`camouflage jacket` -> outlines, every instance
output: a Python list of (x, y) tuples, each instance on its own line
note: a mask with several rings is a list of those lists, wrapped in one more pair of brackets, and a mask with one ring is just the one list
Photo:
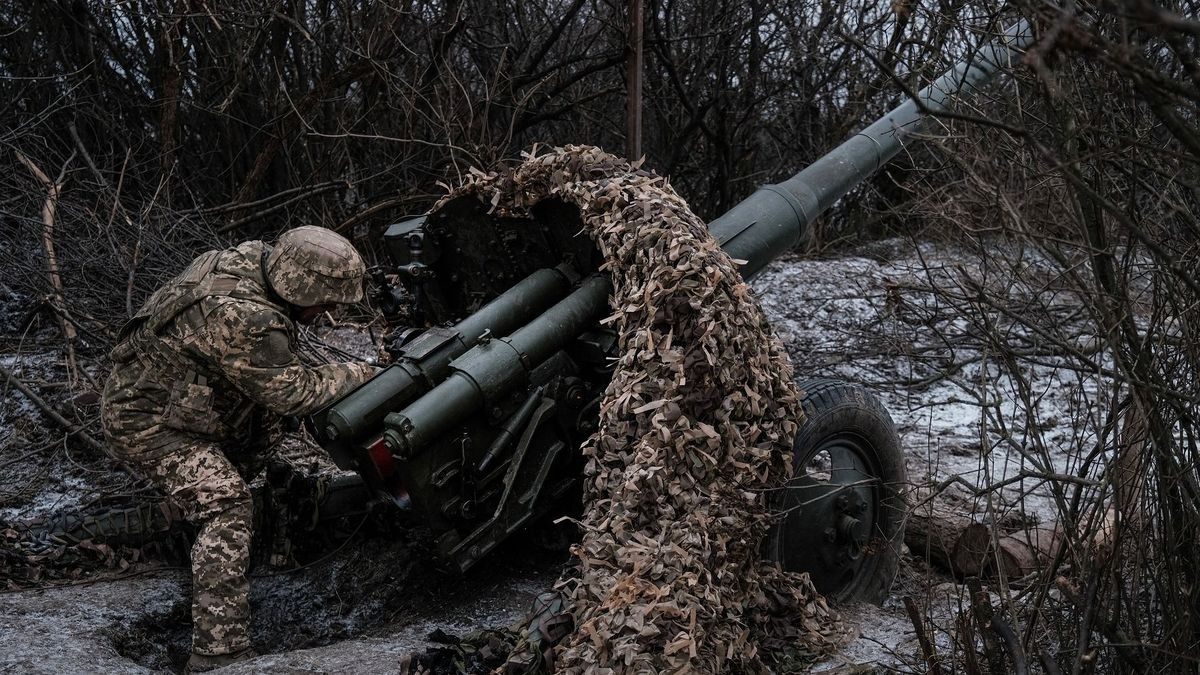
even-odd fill
[(201, 439), (223, 442), (248, 442), (251, 422), (268, 416), (297, 416), (312, 413), (369, 379), (376, 369), (363, 363), (340, 363), (311, 366), (302, 363), (295, 354), (296, 331), (285, 302), (270, 291), (262, 271), (262, 260), (270, 248), (262, 242), (252, 241), (224, 251), (211, 251), (199, 257), (182, 273), (153, 294), (121, 333), (121, 340), (112, 352), (114, 368), (104, 390), (102, 420), (114, 454), (123, 459), (142, 460), (157, 457)]

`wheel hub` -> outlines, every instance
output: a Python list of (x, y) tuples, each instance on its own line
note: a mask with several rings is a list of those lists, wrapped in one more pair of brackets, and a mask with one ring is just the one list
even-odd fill
[(876, 493), (873, 473), (862, 451), (854, 442), (843, 440), (825, 445), (822, 450), (829, 458), (828, 470), (804, 474), (794, 479), (783, 492), (780, 510), (786, 513), (776, 537), (776, 555), (786, 569), (808, 572), (817, 589), (825, 594), (836, 597), (850, 587), (869, 557), (866, 552), (875, 523)]

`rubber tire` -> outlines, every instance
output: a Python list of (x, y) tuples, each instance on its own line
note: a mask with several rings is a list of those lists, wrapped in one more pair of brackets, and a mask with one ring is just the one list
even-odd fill
[[(894, 423), (882, 404), (862, 386), (837, 380), (813, 378), (796, 382), (801, 390), (801, 404), (805, 417), (794, 442), (794, 470), (798, 476), (827, 439), (844, 434), (852, 434), (874, 455), (871, 459), (880, 480), (875, 532), (881, 545), (844, 589), (829, 598), (837, 603), (868, 602), (879, 605), (886, 599), (899, 568), (905, 513), (904, 487), (906, 483), (905, 461)], [(778, 527), (772, 529), (768, 539), (768, 556), (778, 550)]]

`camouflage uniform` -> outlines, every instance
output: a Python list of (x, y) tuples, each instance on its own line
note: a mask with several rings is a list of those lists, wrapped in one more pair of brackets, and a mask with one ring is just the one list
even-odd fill
[[(365, 364), (347, 363), (307, 366), (295, 356), (295, 325), (288, 317), (292, 303), (276, 294), (290, 280), (269, 269), (270, 246), (256, 240), (229, 249), (204, 253), (177, 277), (154, 294), (122, 331), (121, 340), (111, 355), (115, 366), (104, 390), (102, 420), (112, 453), (149, 478), (178, 503), (186, 518), (199, 529), (192, 551), (193, 585), (193, 654), (216, 655), (235, 653), (249, 648), (248, 568), (253, 503), (246, 483), (261, 469), (279, 438), (282, 417), (310, 414), (368, 379), (375, 369)], [(290, 279), (293, 287), (307, 283), (320, 289), (323, 273), (338, 275), (340, 270), (326, 269), (305, 280)], [(361, 272), (359, 278), (332, 278), (332, 282), (361, 285)]]

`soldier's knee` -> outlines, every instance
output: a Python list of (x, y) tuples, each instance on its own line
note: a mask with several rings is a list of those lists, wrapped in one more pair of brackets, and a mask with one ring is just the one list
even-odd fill
[(213, 479), (196, 486), (194, 494), (197, 514), (202, 521), (218, 517), (228, 521), (245, 521), (248, 529), (252, 513), (252, 495), (245, 481), (236, 475), (228, 478)]
[(241, 523), (245, 523), (248, 529), (252, 520), (252, 497), (247, 489), (243, 494), (238, 494), (237, 496), (222, 500), (214, 505), (217, 510), (228, 520), (236, 520)]
[(205, 563), (198, 572), (201, 576), (216, 579), (213, 583), (226, 583), (230, 572), (225, 568), (230, 565), (240, 569), (248, 558), (251, 544), (252, 528), (252, 507), (248, 490), (244, 495), (236, 493), (209, 503), (203, 517), (201, 529), (193, 546), (193, 562), (199, 560)]

